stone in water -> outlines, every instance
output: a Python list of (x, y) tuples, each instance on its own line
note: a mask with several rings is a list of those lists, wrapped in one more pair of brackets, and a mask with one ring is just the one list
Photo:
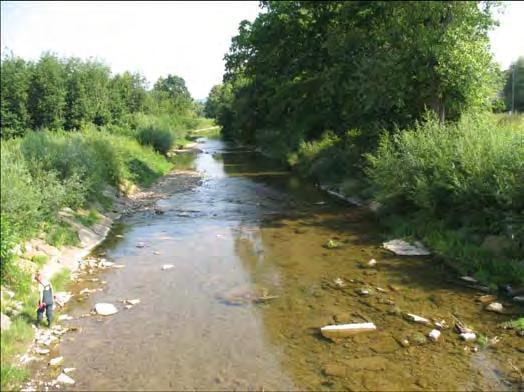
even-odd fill
[(166, 264), (162, 266), (162, 270), (166, 270), (174, 268), (174, 265), (170, 264)]
[(56, 382), (64, 384), (71, 385), (75, 384), (75, 382), (72, 378), (68, 376), (64, 373), (62, 373), (57, 377)]
[(426, 256), (431, 254), (429, 250), (424, 247), (420, 242), (415, 242), (413, 245), (403, 240), (396, 239), (388, 242), (383, 243), (383, 247), (389, 250), (398, 255), (415, 256)]
[(420, 316), (414, 314), (406, 313), (405, 316), (406, 319), (413, 322), (418, 323), (425, 324), (429, 324), (430, 322), (429, 320)]
[(465, 332), (460, 334), (461, 339), (465, 341), (475, 341), (476, 339), (476, 334), (472, 332)]
[(334, 325), (330, 325), (322, 327), (321, 330), (322, 335), (327, 338), (338, 338), (350, 336), (358, 333), (374, 331), (376, 328), (375, 324), (371, 322), (366, 323), (357, 323)]
[(494, 312), (497, 313), (503, 313), (504, 309), (503, 310), (503, 305), (497, 302), (490, 303), (492, 304), (487, 305), (485, 309), (488, 311)]
[(97, 303), (95, 306), (95, 310), (97, 314), (105, 316), (112, 315), (118, 312), (118, 311), (114, 305), (107, 303)]
[(439, 338), (441, 334), (441, 332), (439, 330), (435, 329), (428, 334), (428, 337), (434, 342), (436, 342)]

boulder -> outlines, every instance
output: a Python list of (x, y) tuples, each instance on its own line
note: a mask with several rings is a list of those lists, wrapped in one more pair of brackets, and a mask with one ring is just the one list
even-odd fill
[(417, 241), (412, 244), (400, 239), (396, 239), (388, 242), (383, 243), (383, 247), (391, 251), (397, 255), (416, 256), (426, 256), (431, 254), (429, 250), (425, 248), (423, 244)]
[(11, 325), (11, 321), (9, 317), (6, 315), (2, 313), (0, 313), (0, 330), (5, 331), (9, 329)]
[(64, 373), (62, 373), (57, 377), (56, 382), (59, 383), (65, 384), (67, 385), (71, 385), (75, 384), (75, 381), (70, 377)]
[(95, 311), (98, 315), (109, 316), (107, 315), (112, 315), (118, 312), (118, 311), (114, 305), (109, 303), (97, 303), (95, 306)]
[(488, 304), (485, 308), (485, 310), (497, 313), (502, 313), (504, 312), (504, 308), (502, 304), (497, 302), (495, 302)]

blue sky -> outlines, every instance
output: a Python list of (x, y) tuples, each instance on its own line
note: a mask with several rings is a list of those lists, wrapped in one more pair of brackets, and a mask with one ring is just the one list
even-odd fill
[[(200, 2), (43, 2), (1, 1), (1, 47), (3, 52), (7, 47), (16, 55), (28, 59), (37, 59), (43, 51), (50, 50), (61, 56), (91, 57), (103, 60), (114, 72), (139, 71), (151, 82), (169, 73), (176, 74), (184, 78), (193, 98), (205, 98), (213, 84), (220, 83), (224, 69), (223, 57), (227, 50), (241, 20), (254, 20), (259, 10), (258, 1)], [(491, 35), (491, 44), (496, 60), (505, 68), (520, 55), (524, 55), (524, 2), (506, 2), (506, 12), (499, 17), (500, 25)]]

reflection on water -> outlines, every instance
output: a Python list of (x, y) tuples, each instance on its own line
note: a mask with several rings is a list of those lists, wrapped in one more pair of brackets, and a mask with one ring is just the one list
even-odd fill
[[(197, 188), (180, 192), (161, 202), (166, 214), (139, 213), (126, 221), (122, 239), (111, 238), (106, 244), (107, 258), (127, 266), (121, 270), (104, 273), (105, 290), (71, 309), (77, 317), (98, 301), (116, 303), (123, 298), (141, 298), (141, 304), (107, 318), (83, 318), (74, 322), (83, 329), (70, 341), (65, 341), (60, 349), (68, 367), (78, 367), (75, 388), (92, 390), (293, 389), (336, 390), (517, 389), (516, 385), (502, 383), (513, 367), (507, 363), (522, 367), (522, 358), (515, 349), (523, 340), (495, 327), (508, 317), (482, 311), (471, 290), (462, 289), (451, 282), (453, 276), (433, 261), (413, 258), (400, 259), (381, 250), (372, 218), (366, 212), (346, 206), (282, 170), (279, 166), (256, 154), (229, 147), (218, 140), (207, 140), (201, 146), (205, 153), (180, 158), (185, 168), (193, 167), (203, 175), (202, 184)], [(490, 336), (505, 334), (496, 350), (485, 350), (475, 354), (451, 331), (445, 331), (439, 342), (403, 348), (398, 342), (418, 332), (427, 334), (430, 328), (405, 322), (397, 313), (401, 310), (452, 322), (452, 314)], [(372, 320), (378, 327), (377, 332), (353, 337), (338, 343), (329, 342), (318, 334), (318, 327), (334, 322), (334, 318), (341, 322)], [(336, 238), (343, 243), (342, 249), (328, 250), (321, 246), (328, 238)], [(374, 295), (362, 298), (355, 291), (363, 287), (373, 288)], [(361, 268), (361, 263), (373, 258), (379, 262), (376, 269)], [(162, 271), (161, 266), (168, 263), (176, 265), (172, 270)], [(137, 242), (145, 242), (145, 248), (136, 248)], [(336, 278), (342, 279), (343, 285), (333, 284)]]

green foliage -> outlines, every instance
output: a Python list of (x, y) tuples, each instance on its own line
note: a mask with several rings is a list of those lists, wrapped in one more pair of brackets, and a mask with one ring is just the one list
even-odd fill
[(32, 257), (32, 261), (37, 264), (38, 267), (42, 267), (46, 264), (49, 259), (47, 255), (36, 255)]
[(55, 291), (55, 292), (64, 291), (66, 288), (67, 284), (69, 284), (70, 280), (71, 273), (69, 269), (65, 268), (59, 272), (55, 273), (51, 279), (51, 283)]
[(15, 256), (13, 253), (13, 249), (17, 242), (17, 240), (11, 219), (7, 215), (2, 213), (0, 216), (0, 233), (1, 237), (0, 246), (0, 280), (1, 284), (5, 284), (6, 279), (10, 277), (10, 273), (13, 269), (13, 264), (15, 260)]
[(513, 110), (513, 105), (516, 112), (524, 113), (524, 56), (520, 56), (515, 63), (514, 62), (505, 73), (505, 82), (503, 92), (506, 110)]
[(380, 128), (392, 131), (397, 127), (405, 127), (422, 118), (426, 109), (434, 111), (440, 119), (456, 120), (465, 110), (490, 106), (497, 80), (488, 45), (488, 32), (494, 24), (490, 4), (470, 2), (325, 2), (318, 4), (304, 1), (290, 2), (262, 2), (266, 10), (252, 23), (243, 21), (226, 57), (225, 86), (231, 89), (230, 94), (221, 94), (221, 87), (214, 87), (208, 98), (208, 115), (215, 115), (223, 129), (224, 135), (235, 140), (251, 143), (265, 143), (292, 152), (304, 141), (316, 140), (328, 129), (340, 136), (348, 129), (359, 129), (363, 136), (354, 140), (364, 150), (374, 149)]
[(15, 389), (28, 378), (29, 374), (28, 370), (17, 365), (13, 364), (15, 355), (23, 353), (27, 349), (27, 345), (33, 336), (33, 332), (31, 327), (23, 318), (16, 318), (12, 323), (10, 329), (1, 333), (1, 390), (6, 391)]
[(56, 247), (69, 246), (74, 246), (79, 244), (79, 238), (77, 232), (72, 228), (68, 225), (63, 223), (55, 223), (50, 225), (46, 230), (46, 236), (45, 238), (47, 243)]
[[(521, 158), (524, 154), (524, 128), (515, 130), (499, 125), (491, 118), (479, 116), (464, 118), (456, 124), (443, 125), (429, 118), (426, 122), (417, 124), (411, 129), (392, 135), (384, 134), (376, 153), (367, 155), (370, 166), (368, 173), (376, 189), (377, 199), (386, 204), (408, 204), (425, 211), (429, 214), (440, 217), (448, 216), (452, 221), (464, 216), (474, 215), (478, 221), (489, 225), (492, 231), (499, 232), (503, 230), (501, 217), (520, 214), (524, 207), (524, 162)], [(467, 222), (455, 222), (459, 224)]]
[(81, 213), (77, 212), (74, 214), (76, 219), (82, 224), (89, 227), (92, 226), (99, 221), (101, 217), (97, 210), (93, 208), (86, 213)]
[(153, 127), (155, 126), (150, 125), (145, 127), (138, 130), (137, 135), (137, 139), (140, 144), (145, 145), (151, 146), (154, 150), (166, 155), (173, 145), (174, 141), (174, 136), (169, 129)]

